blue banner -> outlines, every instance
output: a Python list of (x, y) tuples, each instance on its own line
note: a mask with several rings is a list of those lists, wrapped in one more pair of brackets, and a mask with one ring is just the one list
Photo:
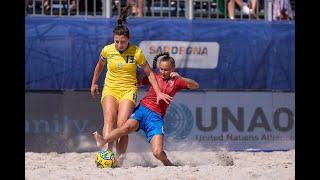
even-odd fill
[[(150, 18), (128, 18), (128, 25), (131, 36), (131, 43), (139, 45), (148, 41), (143, 53), (153, 55), (153, 50), (162, 50), (166, 48), (180, 61), (177, 71), (182, 75), (198, 81), (201, 89), (232, 90), (295, 90), (295, 24), (291, 21), (281, 21), (275, 22), (259, 21), (201, 20), (172, 19)], [(27, 90), (46, 89), (60, 90), (73, 89), (86, 89), (90, 88), (92, 75), (100, 53), (103, 46), (113, 42), (112, 31), (116, 24), (116, 19), (77, 17), (33, 17), (27, 16), (25, 30), (25, 86)], [(100, 86), (102, 86), (106, 70), (105, 68), (99, 79)], [(179, 45), (174, 46), (177, 41), (182, 41)], [(159, 43), (153, 47), (153, 42)], [(188, 55), (194, 55), (191, 59)], [(183, 46), (188, 43), (192, 45)]]

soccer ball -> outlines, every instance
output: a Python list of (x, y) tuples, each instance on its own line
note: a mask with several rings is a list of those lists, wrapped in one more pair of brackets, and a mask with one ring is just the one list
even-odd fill
[(115, 155), (112, 151), (103, 149), (104, 150), (100, 150), (96, 155), (95, 162), (97, 166), (97, 167), (102, 168), (113, 168), (117, 167), (117, 162), (115, 156)]

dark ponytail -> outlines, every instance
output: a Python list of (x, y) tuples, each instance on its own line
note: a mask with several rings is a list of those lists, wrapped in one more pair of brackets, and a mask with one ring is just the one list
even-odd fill
[(117, 26), (114, 28), (113, 33), (115, 35), (124, 35), (129, 38), (130, 36), (129, 29), (127, 27), (127, 18), (129, 15), (128, 10), (129, 12), (129, 6), (125, 6), (127, 7), (122, 8), (121, 12), (117, 20)]
[(154, 57), (153, 62), (153, 69), (156, 69), (157, 67), (157, 61), (160, 56), (164, 56), (160, 61), (160, 62), (165, 61), (169, 61), (174, 69), (175, 67), (175, 59), (174, 61), (173, 57), (170, 56), (168, 52), (161, 52), (159, 53)]

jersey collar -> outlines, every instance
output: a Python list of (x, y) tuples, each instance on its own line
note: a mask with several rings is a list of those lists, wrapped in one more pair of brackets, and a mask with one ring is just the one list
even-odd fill
[(128, 43), (128, 45), (126, 49), (122, 51), (118, 50), (117, 51), (121, 54), (127, 50), (130, 46), (130, 43)]

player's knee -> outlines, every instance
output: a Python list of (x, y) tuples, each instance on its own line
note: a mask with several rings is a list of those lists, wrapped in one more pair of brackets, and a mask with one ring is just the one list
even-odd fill
[(125, 124), (125, 126), (124, 124), (121, 128), (124, 133), (129, 134), (131, 129), (130, 126), (129, 126)]
[(104, 119), (104, 123), (107, 124), (113, 125), (116, 121), (116, 116), (113, 116), (112, 114), (109, 114), (105, 115)]

